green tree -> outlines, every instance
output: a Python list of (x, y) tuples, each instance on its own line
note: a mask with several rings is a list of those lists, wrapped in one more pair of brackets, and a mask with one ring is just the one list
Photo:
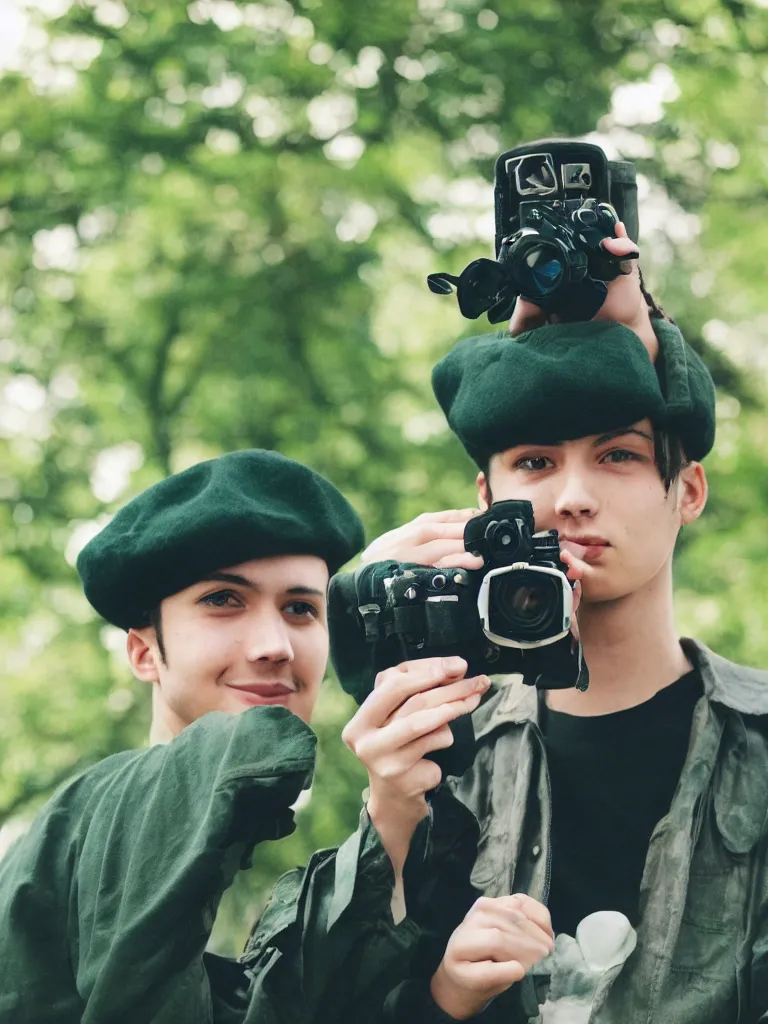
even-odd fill
[[(641, 206), (646, 274), (653, 289), (710, 361), (722, 391), (720, 437), (712, 463), (713, 511), (685, 539), (679, 570), (683, 623), (729, 655), (759, 662), (768, 656), (764, 578), (768, 555), (762, 522), (768, 442), (761, 417), (766, 360), (763, 270), (768, 243), (767, 16), (762, 4), (727, 0), (539, 0), (421, 0), (234, 3), (102, 0), (72, 4), (59, 19), (38, 19), (47, 39), (0, 79), (0, 636), (4, 680), (0, 693), (0, 822), (27, 813), (74, 771), (117, 749), (145, 741), (149, 696), (126, 671), (121, 634), (99, 622), (82, 597), (72, 564), (80, 545), (123, 501), (164, 474), (228, 449), (262, 445), (304, 460), (331, 478), (362, 511), (371, 537), (424, 510), (472, 502), (474, 469), (443, 423), (429, 389), (429, 367), (459, 335), (485, 329), (461, 320), (453, 303), (428, 294), (423, 277), (434, 268), (458, 269), (491, 247), (493, 156), (516, 142), (543, 136), (597, 133), (615, 153), (636, 160), (643, 174)], [(281, 869), (342, 838), (356, 823), (364, 777), (336, 737), (351, 705), (330, 681), (318, 713), (322, 752), (315, 792), (295, 838), (264, 853), (229, 907), (221, 947), (234, 948), (263, 889)]]

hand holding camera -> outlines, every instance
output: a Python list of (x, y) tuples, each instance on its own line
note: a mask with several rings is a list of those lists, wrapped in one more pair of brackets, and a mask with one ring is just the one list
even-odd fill
[[(609, 320), (624, 324), (637, 334), (648, 352), (651, 362), (655, 364), (659, 348), (657, 339), (651, 323), (648, 304), (642, 291), (639, 264), (635, 258), (622, 265), (622, 273), (607, 284), (607, 292), (605, 300), (593, 319), (598, 321)], [(509, 324), (509, 334), (514, 337), (549, 322), (557, 322), (557, 314), (551, 314), (533, 302), (520, 297), (515, 305)], [(615, 228), (615, 237), (605, 239), (602, 244), (605, 249), (617, 257), (638, 252), (638, 247), (629, 237), (623, 223), (619, 222)]]
[(464, 546), (464, 531), (466, 523), (479, 513), (479, 509), (452, 509), (436, 512), (423, 513), (411, 521), (378, 537), (362, 553), (361, 560), (364, 564), (388, 561), (407, 562), (426, 566), (462, 568), (473, 570), (481, 569), (483, 565), (482, 558), (467, 552)]
[[(334, 577), (329, 590), (329, 619), (332, 655), (341, 686), (361, 704), (368, 698), (375, 676), (384, 669), (412, 660), (457, 655), (466, 660), (469, 676), (481, 673), (522, 673), (524, 682), (541, 688), (586, 687), (589, 673), (571, 633), (575, 601), (567, 563), (560, 559), (557, 531), (535, 532), (532, 504), (524, 501), (496, 502), (487, 512), (467, 517), (463, 537), (465, 550), (483, 562), (483, 569), (437, 568), (383, 560)], [(475, 758), (471, 721), (464, 715), (453, 722), (454, 744), (427, 754), (447, 774), (461, 775)]]
[(453, 744), (450, 722), (475, 710), (490, 683), (486, 675), (464, 678), (467, 663), (459, 657), (438, 657), (404, 663), (380, 672), (376, 677), (373, 689), (343, 731), (342, 739), (367, 768), (369, 777), (368, 812), (397, 873), (403, 866), (415, 826), (428, 812), (425, 793), (440, 784), (442, 771), (434, 761), (424, 758)]
[(427, 276), (430, 289), (437, 294), (449, 294), (455, 287), (461, 313), (472, 320), (486, 312), (491, 324), (510, 319), (510, 333), (514, 336), (548, 322), (598, 319), (617, 321), (635, 330), (655, 363), (658, 348), (637, 264), (639, 227), (635, 165), (625, 161), (608, 161), (601, 147), (581, 141), (550, 139), (521, 145), (500, 155), (495, 164), (495, 260), (476, 259), (458, 277), (442, 272)]
[(431, 997), (443, 1011), (459, 1021), (474, 1017), (494, 998), (521, 980), (533, 965), (551, 953), (554, 948), (554, 934), (549, 913), (544, 905), (523, 893), (510, 896), (478, 899), (449, 941), (442, 961), (431, 982)]

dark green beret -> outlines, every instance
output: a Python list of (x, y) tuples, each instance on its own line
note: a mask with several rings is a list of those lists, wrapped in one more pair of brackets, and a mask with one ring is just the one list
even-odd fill
[(715, 388), (708, 369), (672, 323), (655, 319), (651, 320), (661, 348), (654, 367), (639, 337), (625, 326), (608, 320), (546, 325), (511, 338), (506, 331), (466, 339), (457, 344), (433, 369), (433, 389), (450, 425), (472, 458), (483, 468), (492, 454), (520, 444), (559, 442), (611, 430), (649, 417), (655, 426), (675, 431), (689, 459), (700, 460), (713, 448), (715, 428)]
[(104, 618), (125, 630), (147, 624), (149, 614), (163, 599), (199, 581), (207, 573), (253, 559), (305, 553), (323, 558), (332, 574), (364, 547), (364, 531), (357, 513), (335, 487), (308, 467), (269, 450), (243, 450), (201, 463), (155, 484), (129, 502), (81, 552), (76, 563), (88, 600)]

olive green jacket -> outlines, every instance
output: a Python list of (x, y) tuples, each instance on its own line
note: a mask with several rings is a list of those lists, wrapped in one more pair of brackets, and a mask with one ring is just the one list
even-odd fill
[(281, 707), (252, 708), (237, 716), (215, 713), (202, 717), (168, 745), (113, 755), (91, 768), (57, 794), (41, 811), (30, 828), (0, 862), (0, 1023), (5, 1024), (226, 1024), (242, 1019), (249, 981), (240, 965), (204, 953), (221, 895), (260, 841), (283, 837), (294, 830), (291, 806), (312, 776), (316, 738), (304, 723)]
[[(657, 824), (650, 841), (641, 888), (637, 946), (625, 961), (604, 972), (591, 992), (574, 990), (566, 1014), (551, 1005), (542, 1017), (531, 976), (492, 1002), (476, 1019), (486, 1024), (529, 1024), (551, 1020), (597, 1024), (753, 1024), (768, 1007), (768, 674), (733, 664), (692, 641), (682, 641), (689, 657), (701, 670), (705, 694), (695, 707), (688, 753), (669, 813)], [(356, 969), (367, 971), (366, 1021), (417, 1024), (447, 1019), (428, 998), (428, 980), (452, 931), (478, 892), (494, 897), (521, 890), (546, 903), (549, 888), (551, 803), (544, 743), (538, 725), (539, 706), (536, 691), (515, 682), (501, 687), (473, 715), (479, 750), (471, 770), (449, 786), (464, 806), (460, 810), (442, 786), (429, 823), (420, 831), (406, 867), (407, 919), (395, 927), (389, 912), (391, 873), (375, 833), (366, 822), (355, 840), (361, 856), (348, 844), (336, 855), (324, 854), (322, 879), (313, 864), (307, 873), (284, 877), (277, 897), (255, 929), (243, 960), (257, 970), (263, 990), (300, 983), (295, 974), (296, 949), (309, 940), (297, 910), (297, 885), (305, 892), (304, 921), (308, 921), (306, 894), (314, 887), (314, 908), (325, 906), (325, 920), (315, 917), (313, 942), (323, 955), (316, 925), (336, 950), (338, 971), (352, 978)], [(303, 1005), (307, 1015), (276, 1017), (280, 1022), (345, 1021), (349, 1010), (332, 986)], [(271, 956), (277, 966), (271, 978), (267, 960)], [(470, 870), (475, 889), (465, 884)]]

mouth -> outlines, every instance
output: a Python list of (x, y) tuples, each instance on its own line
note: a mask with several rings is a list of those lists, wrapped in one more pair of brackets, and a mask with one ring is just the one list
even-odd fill
[(561, 549), (588, 563), (597, 561), (611, 545), (604, 538), (594, 535), (584, 535), (580, 536), (561, 536)]
[(241, 685), (226, 684), (228, 688), (236, 693), (240, 699), (250, 706), (254, 706), (274, 704), (287, 704), (288, 700), (298, 691), (295, 686), (280, 682), (255, 682)]

